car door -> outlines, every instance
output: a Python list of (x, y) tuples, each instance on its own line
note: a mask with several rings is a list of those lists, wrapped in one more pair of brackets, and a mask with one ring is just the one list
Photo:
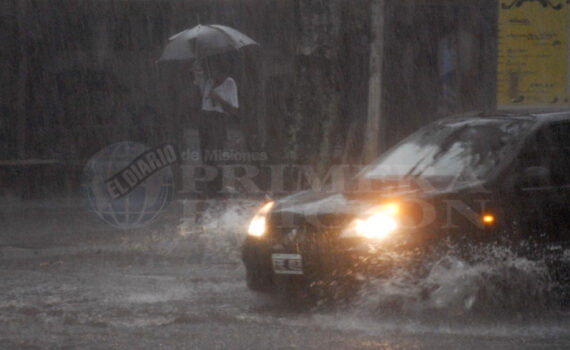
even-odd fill
[(553, 123), (547, 126), (551, 141), (549, 144), (550, 148), (546, 151), (546, 156), (549, 160), (549, 169), (552, 189), (549, 192), (548, 205), (545, 209), (545, 213), (553, 222), (555, 226), (553, 232), (553, 238), (567, 248), (570, 240), (570, 209), (569, 205), (570, 201), (570, 121)]
[(544, 243), (561, 245), (567, 248), (569, 239), (570, 215), (568, 204), (570, 199), (570, 170), (569, 166), (570, 152), (570, 121), (560, 121), (546, 124), (531, 136), (516, 159), (517, 183), (515, 187), (516, 195), (512, 205), (517, 214), (520, 231), (539, 244)]

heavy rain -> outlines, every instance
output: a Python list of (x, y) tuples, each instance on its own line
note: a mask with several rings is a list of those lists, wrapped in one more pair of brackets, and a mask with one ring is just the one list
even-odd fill
[(1, 60), (0, 141), (0, 349), (566, 349), (570, 347), (570, 51), (570, 4), (559, 0), (99, 0), (3, 0), (0, 5)]

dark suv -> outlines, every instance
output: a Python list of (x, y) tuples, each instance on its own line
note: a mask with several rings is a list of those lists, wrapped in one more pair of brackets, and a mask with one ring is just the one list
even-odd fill
[[(558, 268), (568, 255), (569, 244), (570, 154), (570, 111), (533, 113), (500, 111), (492, 113), (482, 113), (436, 121), (420, 129), (389, 150), (359, 173), (344, 192), (330, 193), (307, 191), (266, 203), (252, 220), (243, 247), (242, 256), (247, 272), (248, 287), (255, 290), (269, 291), (292, 284), (309, 288), (317, 283), (340, 276), (356, 278), (363, 273), (387, 274), (398, 261), (390, 258), (394, 252), (413, 255), (421, 258), (423, 254), (444, 241), (466, 246), (472, 243), (501, 241), (516, 247), (523, 253), (537, 258), (546, 251), (555, 254)], [(567, 266), (558, 269), (557, 276), (564, 275)]]

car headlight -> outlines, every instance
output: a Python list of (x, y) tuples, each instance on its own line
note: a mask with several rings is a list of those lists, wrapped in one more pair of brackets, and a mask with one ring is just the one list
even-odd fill
[(275, 202), (271, 201), (265, 204), (259, 209), (257, 213), (250, 222), (248, 229), (248, 235), (256, 237), (260, 237), (264, 235), (266, 231), (267, 227), (267, 218), (266, 220), (267, 215), (270, 211)]
[(385, 238), (395, 231), (399, 227), (397, 217), (399, 210), (398, 206), (393, 203), (376, 207), (366, 213), (363, 218), (358, 218), (351, 223), (348, 228), (343, 231), (342, 236), (345, 237), (351, 237), (358, 236), (373, 239), (378, 239), (380, 240)]

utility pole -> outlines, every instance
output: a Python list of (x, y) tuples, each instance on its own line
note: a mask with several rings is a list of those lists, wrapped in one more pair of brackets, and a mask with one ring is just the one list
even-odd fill
[(384, 24), (385, 0), (372, 0), (371, 5), (371, 35), (370, 60), (369, 62), (370, 72), (368, 94), (368, 105), (363, 160), (366, 164), (376, 157), (385, 141), (383, 135), (386, 134), (384, 118), (382, 114), (382, 74), (384, 43)]
[(19, 48), (19, 57), (18, 78), (16, 92), (16, 112), (17, 122), (16, 126), (17, 158), (19, 159), (23, 159), (27, 158), (27, 149), (26, 144), (27, 132), (27, 112), (26, 105), (28, 101), (28, 80), (29, 78), (27, 53), (28, 41), (25, 31), (27, 25), (26, 21), (28, 12), (27, 11), (27, 1), (15, 1), (17, 8), (17, 24)]

